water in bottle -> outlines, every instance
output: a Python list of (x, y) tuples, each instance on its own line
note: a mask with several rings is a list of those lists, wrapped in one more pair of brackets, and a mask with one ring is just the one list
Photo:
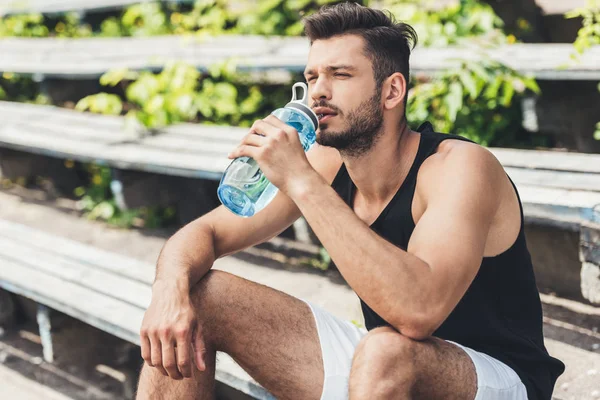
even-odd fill
[[(274, 198), (278, 191), (277, 187), (269, 182), (260, 169), (256, 161), (249, 157), (239, 157), (232, 161), (222, 177), (218, 190), (218, 196), (222, 204), (232, 212), (243, 217), (250, 217), (262, 209)], [(271, 113), (285, 123), (295, 128), (299, 135), (305, 152), (309, 149), (315, 141), (318, 124), (318, 118), (308, 105), (308, 90), (306, 84), (299, 82), (292, 86), (292, 100), (284, 107), (276, 110)], [(297, 97), (297, 89), (301, 89), (303, 93), (302, 97)]]

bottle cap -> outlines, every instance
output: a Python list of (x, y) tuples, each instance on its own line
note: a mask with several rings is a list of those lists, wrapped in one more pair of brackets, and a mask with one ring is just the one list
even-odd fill
[[(302, 82), (298, 82), (293, 85), (292, 90), (292, 100), (284, 107), (289, 108), (293, 108), (305, 114), (308, 119), (312, 122), (314, 130), (317, 131), (319, 125), (317, 116), (308, 104), (308, 89), (306, 84)], [(297, 88), (302, 88), (303, 94), (301, 98), (297, 97)]]

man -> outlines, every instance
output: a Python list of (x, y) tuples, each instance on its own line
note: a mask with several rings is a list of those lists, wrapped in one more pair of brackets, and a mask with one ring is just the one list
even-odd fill
[[(246, 371), (279, 399), (550, 399), (553, 386), (565, 365), (548, 355), (543, 343), (541, 306), (524, 237), (522, 212), (516, 190), (496, 159), (486, 149), (457, 137), (435, 133), (428, 124), (413, 132), (405, 119), (410, 46), (417, 38), (411, 26), (394, 22), (386, 13), (349, 3), (324, 8), (304, 21), (311, 46), (305, 74), (314, 111), (321, 116), (316, 145), (305, 155), (295, 130), (272, 116), (255, 122), (248, 135), (229, 157), (254, 157), (269, 180), (281, 190), (267, 209), (245, 220), (220, 207), (183, 228), (167, 242), (159, 258), (152, 300), (141, 329), (143, 366), (138, 394), (138, 399), (209, 399), (214, 397), (215, 351), (229, 353)], [(361, 299), (368, 332), (299, 299), (224, 272), (210, 271), (214, 260), (269, 239), (291, 225), (302, 214), (336, 263), (341, 274)]]

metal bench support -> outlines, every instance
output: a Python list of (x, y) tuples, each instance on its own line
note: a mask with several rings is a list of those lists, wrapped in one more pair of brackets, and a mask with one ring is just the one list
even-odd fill
[(39, 331), (42, 344), (43, 352), (43, 357), (45, 361), (49, 363), (53, 363), (54, 359), (53, 345), (52, 340), (51, 332), (50, 313), (50, 309), (44, 305), (38, 303), (37, 314), (37, 322), (39, 327)]

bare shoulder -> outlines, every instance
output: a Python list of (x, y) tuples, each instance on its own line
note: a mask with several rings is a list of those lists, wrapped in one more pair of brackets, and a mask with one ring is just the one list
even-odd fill
[(467, 196), (475, 197), (480, 204), (486, 203), (489, 210), (496, 210), (500, 202), (499, 193), (505, 192), (506, 184), (510, 185), (501, 164), (490, 151), (483, 147), (474, 143), (457, 140), (445, 140), (439, 146), (436, 153), (432, 155), (424, 162), (419, 170), (415, 195), (416, 207), (413, 214), (421, 215), (429, 203), (436, 200), (449, 201), (449, 196), (463, 194)]
[(504, 170), (501, 164), (489, 150), (477, 144), (458, 140), (445, 140), (439, 146), (436, 153), (429, 157), (423, 164), (419, 172), (419, 179), (425, 188), (429, 187), (429, 183), (436, 185), (442, 184), (441, 180), (445, 180), (450, 179), (457, 184), (460, 181), (473, 181), (474, 184), (482, 183), (483, 180), (487, 180), (492, 184), (506, 180)]

